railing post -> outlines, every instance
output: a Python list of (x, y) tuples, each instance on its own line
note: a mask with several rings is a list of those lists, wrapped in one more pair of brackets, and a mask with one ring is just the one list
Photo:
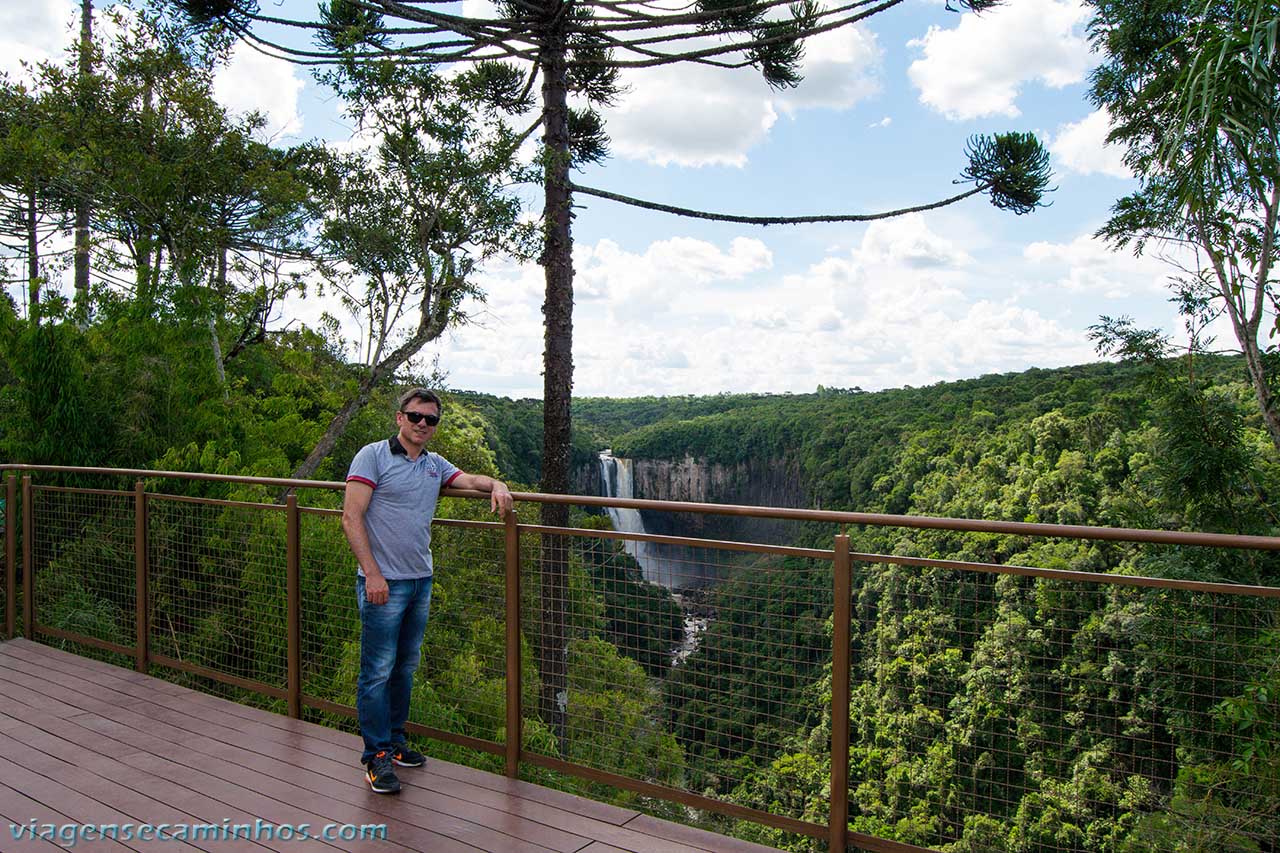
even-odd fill
[(6, 496), (5, 525), (5, 561), (6, 559), (4, 634), (5, 639), (13, 639), (16, 628), (17, 560), (16, 553), (17, 531), (17, 483), (16, 474), (10, 472), (6, 478), (5, 492)]
[(296, 719), (301, 717), (301, 633), (300, 614), (301, 610), (300, 555), (300, 517), (296, 493), (289, 492), (286, 499), (287, 529), (286, 556), (287, 662), (288, 711), (290, 716)]
[(23, 587), (24, 601), (23, 624), (23, 636), (28, 640), (34, 639), (34, 598), (33, 525), (32, 481), (30, 475), (24, 475), (22, 483), (23, 535)]
[(516, 778), (518, 774), (522, 739), (520, 589), (520, 561), (518, 520), (513, 507), (505, 516), (505, 535), (506, 657), (506, 722), (505, 771), (508, 778)]
[(149, 605), (148, 566), (148, 549), (147, 501), (144, 480), (135, 481), (134, 498), (135, 520), (134, 542), (135, 554), (135, 599), (136, 603), (135, 642), (135, 670), (145, 674), (149, 669), (150, 612)]
[(834, 853), (844, 853), (847, 845), (848, 827), (849, 750), (850, 730), (849, 714), (850, 696), (851, 594), (851, 567), (849, 537), (843, 533), (835, 537), (833, 569), (834, 598), (833, 603), (833, 648), (832, 679), (830, 813), (829, 817), (830, 849)]

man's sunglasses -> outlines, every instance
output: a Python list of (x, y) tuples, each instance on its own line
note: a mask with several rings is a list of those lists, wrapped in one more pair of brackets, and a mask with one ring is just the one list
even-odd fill
[(440, 416), (436, 414), (414, 412), (410, 411), (403, 411), (401, 412), (412, 424), (417, 424), (425, 420), (428, 426), (436, 426), (440, 421)]

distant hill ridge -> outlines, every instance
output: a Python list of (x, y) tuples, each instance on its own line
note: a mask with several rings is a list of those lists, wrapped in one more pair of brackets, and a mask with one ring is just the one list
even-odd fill
[[(1067, 367), (987, 375), (979, 378), (869, 392), (856, 389), (825, 389), (803, 394), (756, 393), (576, 399), (573, 407), (575, 464), (581, 471), (593, 465), (597, 451), (609, 446), (618, 457), (677, 460), (689, 457), (712, 464), (741, 466), (784, 457), (797, 465), (811, 503), (831, 508), (869, 508), (875, 482), (900, 460), (904, 448), (924, 442), (934, 448), (970, 443), (984, 435), (988, 441), (1055, 411), (1068, 423), (1089, 419), (1091, 433), (1136, 430), (1152, 419), (1151, 367), (1134, 363), (1099, 362)], [(541, 400), (514, 400), (470, 392), (454, 392), (454, 396), (479, 409), (488, 423), (486, 434), (501, 470), (520, 482), (535, 485), (540, 477), (541, 435)], [(1197, 379), (1222, 394), (1238, 396), (1247, 391), (1242, 360), (1226, 356), (1201, 358), (1197, 364)], [(902, 501), (875, 501), (884, 510), (905, 511)], [(1241, 407), (1246, 419), (1254, 417), (1247, 407)]]

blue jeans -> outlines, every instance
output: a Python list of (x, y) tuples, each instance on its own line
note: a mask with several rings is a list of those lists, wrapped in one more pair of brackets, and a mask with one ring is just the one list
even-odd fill
[(432, 587), (432, 577), (387, 581), (389, 592), (387, 603), (380, 606), (366, 601), (364, 576), (358, 576), (356, 589), (361, 623), (361, 653), (356, 702), (359, 725), (364, 743), (361, 762), (368, 762), (377, 752), (390, 749), (405, 742), (405, 725), (408, 718), (413, 676), (419, 663), (423, 639), (428, 620)]

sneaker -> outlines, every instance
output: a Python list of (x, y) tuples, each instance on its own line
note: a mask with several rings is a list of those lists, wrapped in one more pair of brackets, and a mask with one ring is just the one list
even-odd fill
[(379, 751), (366, 765), (366, 778), (372, 790), (377, 793), (398, 793), (401, 787), (392, 765), (393, 759), (387, 751)]
[(392, 758), (395, 765), (406, 767), (420, 767), (424, 765), (426, 761), (426, 756), (403, 743), (393, 747), (392, 754)]

